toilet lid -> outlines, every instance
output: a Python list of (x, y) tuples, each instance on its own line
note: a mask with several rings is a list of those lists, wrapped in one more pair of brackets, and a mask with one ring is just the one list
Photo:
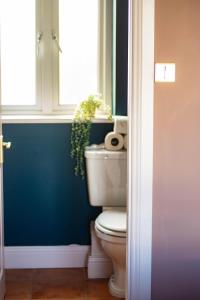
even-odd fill
[(118, 210), (108, 210), (101, 213), (97, 218), (95, 222), (96, 227), (101, 231), (107, 234), (109, 234), (117, 236), (122, 236), (122, 237), (126, 236), (126, 226), (127, 228), (126, 219), (126, 211), (125, 209), (122, 209)]

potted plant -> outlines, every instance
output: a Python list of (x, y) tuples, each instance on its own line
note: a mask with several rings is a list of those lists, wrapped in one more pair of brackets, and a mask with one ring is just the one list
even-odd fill
[(76, 110), (73, 120), (71, 132), (71, 156), (75, 161), (75, 168), (74, 166), (75, 175), (80, 176), (83, 180), (85, 176), (85, 168), (84, 155), (85, 147), (89, 145), (90, 132), (92, 121), (96, 114), (96, 111), (99, 109), (103, 110), (109, 120), (112, 120), (112, 116), (110, 107), (104, 103), (100, 97), (96, 95), (90, 95), (88, 98), (80, 102), (80, 103)]

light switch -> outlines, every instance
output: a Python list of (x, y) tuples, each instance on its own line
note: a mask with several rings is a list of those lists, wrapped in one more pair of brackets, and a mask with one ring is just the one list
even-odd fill
[(155, 82), (175, 82), (175, 64), (173, 63), (156, 63), (155, 66)]

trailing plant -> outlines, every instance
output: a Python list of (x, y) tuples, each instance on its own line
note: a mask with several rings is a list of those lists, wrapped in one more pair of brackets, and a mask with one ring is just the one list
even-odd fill
[(94, 95), (90, 95), (87, 99), (82, 101), (79, 105), (75, 113), (73, 120), (71, 132), (71, 156), (75, 161), (74, 171), (76, 176), (81, 176), (83, 180), (85, 176), (85, 166), (84, 153), (85, 149), (89, 144), (90, 133), (92, 122), (92, 120), (95, 116), (97, 108), (103, 110), (109, 120), (113, 119), (112, 118), (111, 110), (109, 106), (104, 104), (102, 100), (98, 96)]

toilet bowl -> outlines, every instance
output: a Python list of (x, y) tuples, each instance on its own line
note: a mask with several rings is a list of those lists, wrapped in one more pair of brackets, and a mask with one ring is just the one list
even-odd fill
[(127, 193), (126, 189), (127, 183), (127, 155), (126, 151), (109, 151), (94, 145), (86, 148), (85, 154), (87, 170), (87, 179), (90, 205), (95, 206), (99, 206), (103, 207), (103, 212), (99, 215), (95, 221), (95, 231), (97, 236), (100, 240), (102, 247), (111, 260), (113, 265), (113, 274), (109, 281), (109, 287), (110, 293), (114, 296), (121, 298), (125, 298), (126, 248), (126, 197)]
[(109, 256), (112, 262), (113, 266), (113, 274), (109, 280), (109, 290), (112, 295), (116, 297), (123, 298), (125, 297), (125, 288), (126, 266), (126, 213), (125, 209), (110, 209), (112, 210), (107, 210), (100, 214), (97, 218), (95, 222), (95, 229), (97, 237), (100, 239), (102, 247), (107, 255)]

